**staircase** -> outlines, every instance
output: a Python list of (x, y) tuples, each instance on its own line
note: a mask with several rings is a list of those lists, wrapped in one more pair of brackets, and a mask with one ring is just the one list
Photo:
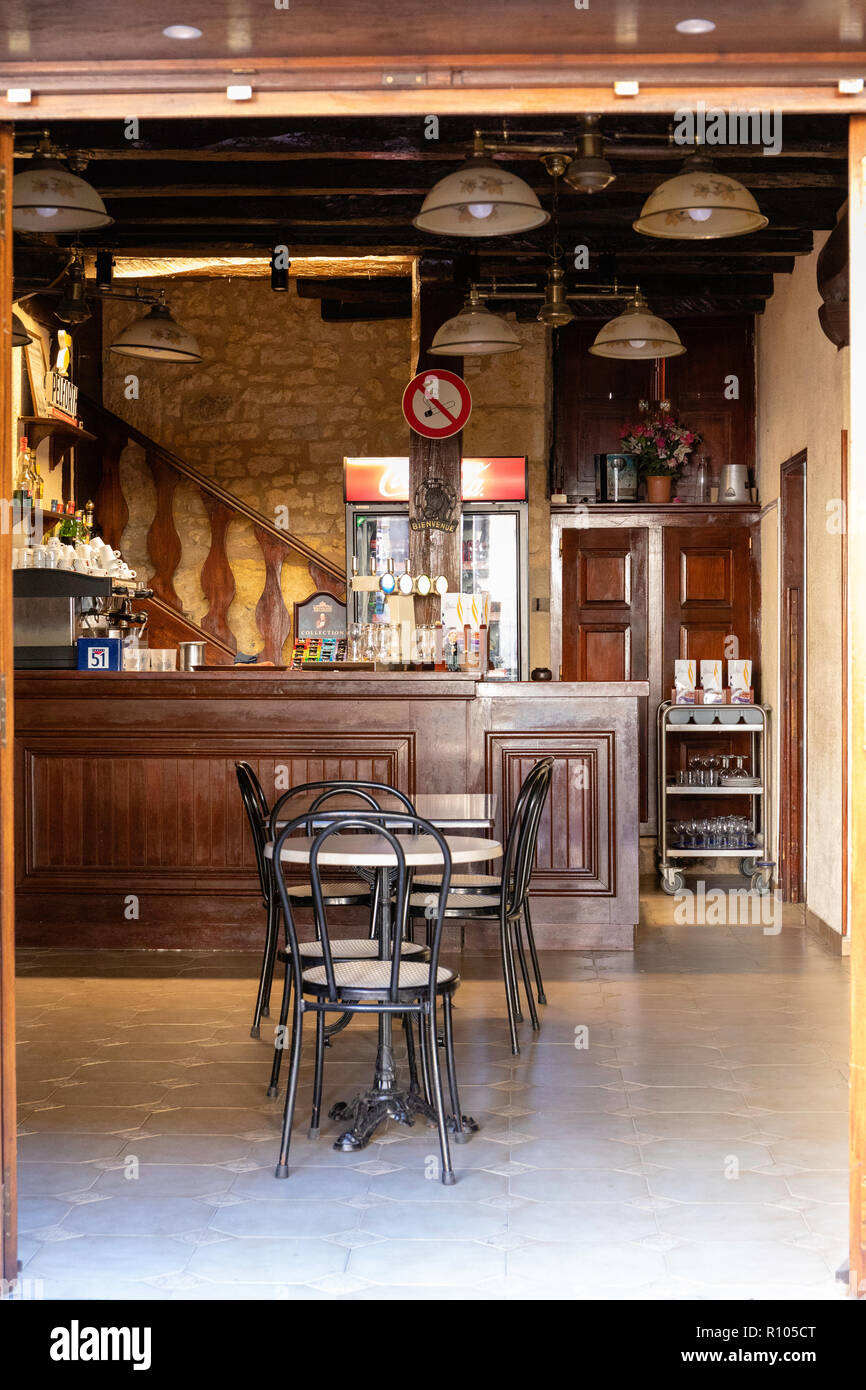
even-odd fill
[[(132, 443), (142, 450), (156, 490), (156, 509), (147, 536), (148, 555), (153, 571), (146, 579), (155, 596), (140, 603), (148, 612), (152, 646), (173, 646), (184, 640), (205, 640), (208, 664), (232, 664), (238, 645), (226, 618), (237, 589), (226, 546), (230, 524), (240, 518), (250, 523), (265, 563), (265, 582), (255, 610), (256, 625), (264, 643), (259, 660), (281, 663), (284, 644), (291, 631), (292, 621), (281, 592), (281, 572), (287, 557), (301, 558), (308, 568), (312, 587), (345, 599), (345, 574), (339, 567), (287, 530), (277, 527), (271, 520), (121, 418), (80, 394), (78, 407), (84, 427), (95, 436), (102, 461), (102, 477), (95, 499), (96, 515), (105, 541), (117, 549), (130, 515), (121, 485), (120, 464), (124, 450)], [(210, 523), (210, 547), (199, 576), (208, 607), (200, 625), (185, 613), (173, 581), (182, 557), (182, 540), (174, 521), (173, 495), (182, 478), (198, 487)]]

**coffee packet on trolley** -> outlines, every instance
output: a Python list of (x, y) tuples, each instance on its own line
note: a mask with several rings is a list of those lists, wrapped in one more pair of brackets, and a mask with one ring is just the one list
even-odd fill
[(722, 662), (718, 660), (709, 660), (703, 659), (700, 664), (701, 672), (701, 682), (704, 705), (725, 703), (725, 698), (722, 680)]
[(696, 704), (695, 674), (695, 661), (686, 659), (676, 659), (675, 664), (675, 676), (674, 695), (676, 704)]
[(752, 661), (746, 659), (728, 660), (728, 682), (730, 689), (730, 703), (738, 703), (747, 704), (751, 703), (752, 671)]

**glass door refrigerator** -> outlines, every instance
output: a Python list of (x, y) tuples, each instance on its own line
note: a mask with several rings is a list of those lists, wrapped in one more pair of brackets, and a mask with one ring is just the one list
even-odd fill
[[(490, 668), (506, 679), (528, 679), (528, 604), (527, 599), (528, 549), (525, 457), (509, 458), (464, 459), (461, 552), (461, 592), (490, 594), (489, 628)], [(390, 559), (397, 575), (406, 570), (409, 553), (408, 494), (408, 458), (346, 459), (344, 471), (347, 512), (347, 584), (351, 579), (354, 559), (358, 575), (370, 575), (372, 560), (377, 574), (385, 573)], [(381, 592), (353, 594), (350, 621), (387, 621), (386, 600)]]

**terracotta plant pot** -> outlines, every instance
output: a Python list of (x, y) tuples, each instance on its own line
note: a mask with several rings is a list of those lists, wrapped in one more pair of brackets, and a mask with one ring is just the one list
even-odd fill
[(670, 475), (648, 475), (646, 479), (647, 491), (647, 499), (650, 504), (670, 503), (672, 479)]

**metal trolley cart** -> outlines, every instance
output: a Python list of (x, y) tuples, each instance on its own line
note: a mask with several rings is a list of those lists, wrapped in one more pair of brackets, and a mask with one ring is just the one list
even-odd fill
[[(657, 718), (658, 748), (658, 866), (662, 890), (671, 895), (684, 888), (684, 875), (674, 862), (692, 859), (727, 858), (738, 860), (740, 873), (749, 878), (751, 889), (763, 894), (771, 892), (775, 862), (767, 856), (772, 852), (772, 768), (771, 709), (764, 705), (677, 705), (667, 701), (659, 706)], [(682, 785), (677, 783), (677, 770), (670, 772), (669, 739), (675, 735), (694, 741), (696, 751), (710, 737), (729, 739), (737, 748), (742, 737), (744, 758), (747, 738), (751, 777), (747, 785)], [(674, 824), (678, 815), (683, 823), (695, 798), (705, 803), (717, 798), (742, 798), (749, 827), (743, 836), (718, 836), (715, 843), (698, 842), (702, 837), (692, 834), (675, 840), (671, 836), (669, 816)]]

